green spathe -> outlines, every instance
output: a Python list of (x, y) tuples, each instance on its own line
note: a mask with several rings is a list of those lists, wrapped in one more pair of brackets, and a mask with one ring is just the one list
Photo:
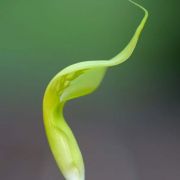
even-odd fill
[(138, 4), (130, 0), (130, 2), (142, 9), (145, 13), (144, 17), (140, 23), (128, 45), (116, 56), (109, 60), (86, 61), (74, 64), (67, 67), (58, 73), (50, 82), (46, 89), (43, 101), (43, 109), (44, 123), (49, 144), (57, 164), (60, 169), (66, 180), (84, 180), (84, 165), (82, 156), (76, 140), (71, 130), (64, 119), (63, 114), (63, 109), (64, 105), (68, 100), (72, 99), (92, 93), (100, 84), (105, 74), (108, 67), (114, 66), (119, 64), (125, 61), (130, 57), (134, 50), (138, 41), (139, 37), (148, 17), (148, 13), (147, 10)]

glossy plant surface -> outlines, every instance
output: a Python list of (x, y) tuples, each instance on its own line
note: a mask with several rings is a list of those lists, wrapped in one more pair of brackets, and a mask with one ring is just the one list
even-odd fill
[(138, 41), (140, 35), (142, 31), (148, 17), (148, 13), (147, 10), (138, 4), (132, 1), (129, 1), (141, 9), (145, 12), (145, 14), (128, 45), (116, 56), (109, 60), (97, 60), (80, 62), (67, 67), (61, 71), (51, 80), (46, 89), (43, 101), (43, 109), (44, 123), (48, 140), (50, 147), (58, 166), (60, 169), (66, 180), (85, 180), (85, 173), (83, 159), (77, 142), (70, 128), (66, 122), (63, 116), (63, 108), (66, 102), (72, 99), (92, 93), (99, 86), (105, 75), (108, 68), (116, 65), (120, 64), (125, 61), (130, 57), (134, 50)]

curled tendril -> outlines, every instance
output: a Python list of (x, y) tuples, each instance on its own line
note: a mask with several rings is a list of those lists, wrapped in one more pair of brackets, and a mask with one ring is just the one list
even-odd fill
[(89, 61), (81, 62), (71, 65), (67, 67), (61, 71), (51, 80), (46, 89), (43, 101), (43, 111), (44, 123), (49, 144), (57, 164), (60, 169), (66, 180), (84, 180), (84, 165), (82, 156), (76, 140), (70, 128), (67, 124), (63, 116), (63, 108), (66, 102), (69, 100), (92, 93), (100, 84), (108, 68), (109, 67), (117, 65), (125, 61), (130, 57), (136, 46), (137, 42), (146, 22), (148, 15), (147, 10), (138, 4), (130, 0), (130, 2), (137, 6), (144, 11), (145, 14), (134, 34), (127, 46), (116, 56), (109, 60), (105, 60)]

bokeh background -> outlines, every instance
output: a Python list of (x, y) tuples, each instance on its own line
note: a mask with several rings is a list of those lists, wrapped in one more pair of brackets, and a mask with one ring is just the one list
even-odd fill
[[(46, 140), (43, 124), (42, 113), (42, 100), (45, 87), (53, 76), (63, 68), (79, 61), (102, 59), (108, 59), (120, 52), (130, 39), (143, 15), (142, 11), (135, 7), (125, 0), (15, 0), (0, 0), (0, 7), (0, 141), (0, 180), (63, 180), (52, 156)], [(85, 160), (87, 180), (107, 180), (111, 179), (134, 180), (180, 180), (180, 174), (180, 93), (179, 78), (180, 66), (179, 59), (179, 42), (180, 38), (179, 29), (180, 25), (179, 16), (179, 0), (168, 1), (160, 0), (137, 0), (150, 11), (150, 17), (136, 49), (131, 59), (119, 66), (110, 68), (100, 88), (93, 94), (69, 102), (65, 108), (65, 115), (79, 142)]]

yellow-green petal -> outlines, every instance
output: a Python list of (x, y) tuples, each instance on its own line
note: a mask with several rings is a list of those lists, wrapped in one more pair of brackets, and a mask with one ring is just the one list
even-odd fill
[(130, 0), (130, 2), (142, 9), (145, 13), (145, 14), (128, 45), (116, 56), (109, 60), (87, 61), (74, 64), (67, 67), (58, 73), (50, 82), (47, 87), (44, 95), (43, 104), (43, 111), (44, 123), (47, 136), (50, 147), (57, 164), (60, 169), (66, 180), (85, 180), (84, 169), (84, 164), (82, 156), (77, 142), (70, 128), (66, 122), (63, 116), (63, 108), (66, 102), (69, 100), (92, 93), (100, 84), (108, 68), (109, 67), (117, 65), (127, 60), (131, 55), (135, 48), (141, 33), (148, 17), (148, 13), (147, 10), (138, 4)]

